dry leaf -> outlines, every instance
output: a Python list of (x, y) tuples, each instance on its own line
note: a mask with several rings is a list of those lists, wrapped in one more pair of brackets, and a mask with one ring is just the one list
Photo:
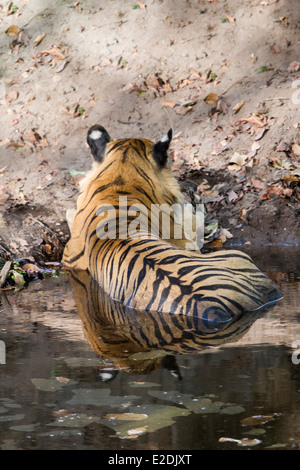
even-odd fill
[(259, 180), (252, 178), (251, 177), (252, 186), (253, 184), (254, 188), (259, 189), (264, 189), (266, 187), (266, 183), (260, 180)]
[(168, 107), (175, 108), (173, 107), (177, 104), (173, 101), (169, 100), (165, 100), (161, 102), (162, 105)]
[(6, 282), (7, 276), (11, 268), (11, 261), (7, 261), (2, 268), (0, 272), (0, 288), (2, 288)]
[(262, 200), (266, 200), (270, 199), (270, 196), (273, 197), (279, 196), (283, 194), (283, 192), (284, 188), (280, 185), (269, 185), (271, 186), (267, 186), (265, 193), (259, 198)]
[(41, 51), (41, 54), (49, 55), (60, 58), (61, 59), (65, 59), (65, 57), (63, 53), (58, 49), (58, 47), (53, 46), (52, 48)]
[(243, 446), (254, 446), (259, 444), (263, 442), (262, 441), (256, 438), (242, 438), (238, 444), (238, 445)]
[(235, 191), (231, 190), (230, 190), (227, 195), (228, 201), (229, 202), (231, 202), (237, 199), (238, 197), (237, 193)]
[(156, 76), (155, 75), (151, 75), (149, 78), (149, 79), (151, 83), (154, 88), (160, 88), (160, 85), (158, 80)]
[(237, 439), (225, 437), (221, 437), (220, 439), (219, 437), (219, 442), (234, 442), (241, 446), (252, 446), (260, 444), (262, 441), (258, 439), (255, 438), (251, 439), (247, 438)]
[(217, 94), (213, 93), (211, 93), (207, 95), (204, 99), (204, 101), (208, 104), (212, 105), (216, 105), (219, 98)]
[(223, 248), (223, 243), (221, 239), (219, 238), (218, 238), (211, 241), (208, 241), (210, 240), (203, 242), (206, 244), (212, 249), (214, 250), (218, 250), (222, 248)]
[(226, 229), (222, 228), (220, 233), (219, 235), (219, 239), (223, 244), (225, 243), (227, 239), (229, 239), (233, 238), (233, 235)]
[(19, 94), (20, 93), (16, 90), (13, 90), (9, 92), (7, 96), (7, 100), (10, 102), (14, 101), (18, 98)]
[(25, 44), (27, 45), (29, 41), (29, 37), (27, 35), (24, 31), (20, 31), (19, 35), (18, 36), (18, 44), (22, 45)]
[(294, 174), (288, 174), (290, 175), (285, 175), (283, 179), (285, 181), (299, 182), (299, 176)]
[(28, 273), (35, 273), (40, 272), (43, 270), (40, 267), (34, 264), (30, 263), (27, 263), (22, 266), (22, 269)]
[(270, 48), (272, 52), (272, 53), (277, 54), (281, 52), (281, 51), (280, 47), (275, 45), (271, 45)]
[(250, 122), (249, 123), (254, 125), (260, 128), (261, 128), (265, 125), (262, 121), (260, 117), (256, 115), (252, 115), (250, 116), (242, 119), (242, 121)]
[(8, 36), (16, 38), (18, 37), (20, 31), (19, 27), (15, 25), (11, 25), (5, 32)]
[(110, 65), (112, 64), (112, 60), (106, 55), (105, 54), (101, 54), (101, 58), (103, 59), (103, 63), (106, 65)]
[(34, 42), (36, 46), (39, 45), (46, 36), (46, 33), (43, 33), (39, 35), (34, 41)]
[(259, 149), (260, 149), (260, 144), (257, 142), (253, 142), (252, 147), (251, 145), (251, 150), (247, 155), (249, 159), (250, 157), (250, 159), (254, 157)]
[(233, 111), (235, 115), (242, 107), (245, 103), (245, 101), (242, 101), (238, 103), (233, 107)]
[(251, 149), (251, 151), (256, 151), (260, 149), (260, 144), (257, 142), (253, 142)]
[(175, 113), (181, 115), (185, 115), (192, 111), (192, 106), (180, 106), (174, 110), (177, 112)]
[(38, 143), (35, 133), (31, 130), (30, 129), (27, 133), (27, 135), (29, 139), (29, 140), (32, 144), (37, 145)]
[(300, 67), (300, 63), (296, 61), (292, 61), (294, 62), (291, 62), (288, 68), (288, 72), (290, 73), (294, 73), (299, 71)]
[(247, 222), (246, 218), (247, 210), (242, 208), (240, 208), (241, 214), (240, 219), (241, 217), (241, 220), (245, 223)]
[(231, 165), (235, 165), (241, 167), (246, 163), (248, 156), (246, 155), (242, 155), (237, 152), (236, 151), (230, 160), (229, 164)]
[(63, 60), (56, 69), (55, 72), (58, 73), (62, 71), (62, 69), (63, 71), (68, 62), (67, 60)]
[(220, 98), (219, 100), (218, 98), (217, 105), (217, 111), (219, 111), (221, 113), (225, 114), (228, 108), (228, 106), (224, 99)]
[(219, 437), (219, 442), (239, 442), (239, 440), (237, 439), (226, 437), (221, 437), (220, 439)]
[(201, 79), (201, 75), (197, 70), (192, 67), (191, 66), (190, 71), (192, 72), (192, 76), (191, 74), (190, 79), (195, 80), (195, 79), (199, 80)]
[(230, 15), (226, 15), (227, 20), (231, 23), (235, 23), (235, 18)]
[(147, 414), (142, 414), (126, 412), (127, 413), (120, 413), (108, 414), (103, 417), (107, 419), (118, 420), (127, 420), (125, 421), (131, 420), (129, 421), (143, 420), (149, 417), (148, 416)]
[(66, 383), (70, 381), (70, 379), (65, 377), (56, 377), (56, 380), (61, 383)]
[(144, 433), (147, 432), (147, 427), (145, 426), (146, 427), (142, 427), (128, 430), (127, 433), (129, 435), (125, 437), (129, 438), (135, 438)]
[(276, 148), (276, 151), (281, 152), (287, 152), (289, 149), (289, 145), (287, 144), (283, 141), (281, 141)]
[(297, 156), (300, 156), (300, 145), (295, 143), (293, 143), (291, 148), (293, 153)]
[[(9, 195), (4, 192), (2, 188), (0, 188), (0, 205), (5, 204), (7, 200), (8, 202), (9, 196)], [(0, 220), (2, 220), (2, 215), (1, 218)]]
[(279, 416), (275, 413), (272, 415), (257, 415), (245, 418), (241, 420), (241, 424), (245, 426), (252, 426), (265, 424), (271, 421), (274, 421), (274, 417), (277, 416)]
[(262, 129), (258, 132), (254, 138), (255, 141), (260, 140), (264, 135), (267, 130), (268, 129), (264, 128)]

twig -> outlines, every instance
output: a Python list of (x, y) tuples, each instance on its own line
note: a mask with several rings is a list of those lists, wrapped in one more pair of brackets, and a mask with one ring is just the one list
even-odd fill
[(138, 121), (126, 121), (118, 120), (117, 122), (121, 123), (119, 124), (130, 125), (148, 125), (148, 122)]
[(0, 248), (2, 249), (8, 253), (12, 256), (14, 256), (14, 254), (7, 246), (3, 241), (2, 239), (0, 243)]
[(40, 220), (35, 218), (30, 214), (31, 219), (36, 223), (37, 223), (44, 228), (48, 229), (50, 231), (54, 234), (57, 235), (55, 231), (50, 227), (49, 226), (49, 225), (44, 222)]
[(274, 97), (272, 98), (266, 98), (262, 99), (262, 101), (266, 101), (277, 100), (289, 100), (292, 98), (288, 97)]
[(0, 273), (0, 289), (5, 283), (6, 279), (11, 267), (11, 261), (7, 261), (4, 265)]

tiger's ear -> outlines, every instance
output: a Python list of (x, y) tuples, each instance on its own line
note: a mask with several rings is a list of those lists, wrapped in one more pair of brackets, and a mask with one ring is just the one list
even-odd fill
[(91, 150), (93, 156), (96, 161), (101, 162), (103, 159), (107, 143), (111, 140), (109, 135), (105, 129), (105, 128), (100, 125), (94, 125), (88, 130), (87, 137), (87, 142)]
[(152, 151), (152, 154), (156, 162), (160, 168), (162, 168), (166, 165), (168, 157), (168, 153), (167, 152), (171, 142), (172, 138), (172, 130), (171, 128), (168, 132), (161, 140), (154, 144)]

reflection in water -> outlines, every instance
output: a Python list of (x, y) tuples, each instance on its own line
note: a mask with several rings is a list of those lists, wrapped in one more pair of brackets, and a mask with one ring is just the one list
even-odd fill
[(186, 354), (237, 341), (248, 331), (252, 324), (279, 300), (280, 296), (279, 292), (274, 288), (274, 301), (261, 308), (251, 312), (240, 312), (224, 317), (224, 311), (220, 315), (219, 309), (214, 306), (207, 306), (210, 315), (197, 316), (172, 314), (137, 310), (128, 308), (107, 296), (87, 272), (73, 271), (69, 274), (74, 290), (74, 294), (77, 306), (82, 322), (83, 330), (94, 351), (106, 359), (110, 359), (114, 362), (107, 370), (103, 369), (98, 373), (103, 381), (109, 381), (115, 378), (118, 370), (125, 370), (141, 374), (159, 368), (167, 369), (180, 378), (180, 373), (176, 363), (175, 353)]
[[(89, 279), (73, 278), (74, 290), (62, 272), (59, 278), (31, 283), (28, 288), (16, 294), (10, 292), (0, 295), (0, 338), (6, 345), (6, 365), (0, 364), (0, 449), (113, 449), (117, 450), (158, 449), (244, 449), (236, 443), (244, 438), (262, 441), (255, 448), (266, 449), (271, 448), (300, 449), (299, 417), (300, 413), (300, 365), (292, 362), (292, 343), (300, 339), (299, 305), (300, 299), (300, 253), (285, 251), (284, 258), (280, 258), (278, 251), (265, 257), (266, 253), (255, 253), (256, 263), (279, 287), (284, 297), (275, 308), (267, 312), (260, 311), (237, 316), (236, 321), (203, 321), (196, 319), (119, 309), (119, 303), (103, 301), (99, 306), (99, 294)], [(74, 300), (75, 288), (77, 305)]]

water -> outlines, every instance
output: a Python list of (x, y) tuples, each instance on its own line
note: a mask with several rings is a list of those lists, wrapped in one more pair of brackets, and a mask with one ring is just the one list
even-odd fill
[[(300, 448), (300, 377), (300, 254), (291, 250), (271, 252), (251, 252), (257, 265), (273, 279), (285, 298), (271, 310), (262, 315), (251, 315), (234, 330), (214, 331), (208, 336), (195, 336), (187, 323), (180, 324), (173, 339), (170, 333), (168, 319), (162, 325), (155, 317), (143, 322), (143, 332), (137, 329), (138, 315), (124, 319), (115, 328), (102, 319), (95, 320), (90, 299), (84, 295), (85, 284), (77, 293), (77, 305), (74, 298), (73, 287), (64, 273), (59, 278), (32, 282), (28, 288), (18, 293), (8, 293), (0, 296), (0, 339), (5, 347), (5, 364), (0, 364), (0, 449), (50, 449), (163, 450), (234, 449), (238, 450), (259, 449), (280, 449), (291, 450)], [(183, 339), (179, 339), (180, 328), (184, 330)]]

